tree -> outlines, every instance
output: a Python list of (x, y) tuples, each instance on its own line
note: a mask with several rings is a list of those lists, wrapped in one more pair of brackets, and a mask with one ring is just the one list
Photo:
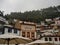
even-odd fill
[(8, 20), (13, 19), (11, 20), (16, 19), (18, 19), (24, 21), (29, 21), (39, 23), (42, 21), (45, 21), (45, 19), (52, 19), (56, 17), (60, 17), (60, 12), (57, 11), (56, 7), (59, 9), (60, 9), (60, 6), (56, 6), (57, 7), (54, 6), (55, 7), (50, 7), (39, 10), (27, 11), (23, 13), (21, 12), (12, 12), (11, 14), (5, 15), (6, 19)]

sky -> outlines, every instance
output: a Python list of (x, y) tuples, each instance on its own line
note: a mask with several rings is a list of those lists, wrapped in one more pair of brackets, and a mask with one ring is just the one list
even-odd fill
[(5, 12), (4, 13), (4, 14), (8, 14), (12, 12), (22, 12), (35, 10), (39, 10), (45, 8), (47, 8), (51, 6), (55, 6), (60, 5), (60, 0), (0, 0), (0, 10)]

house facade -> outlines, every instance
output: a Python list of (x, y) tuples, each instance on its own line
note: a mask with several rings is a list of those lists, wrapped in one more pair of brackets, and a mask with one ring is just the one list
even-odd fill
[(42, 36), (41, 40), (43, 40), (50, 43), (55, 44), (60, 44), (60, 36), (58, 35), (45, 35), (43, 36)]
[(36, 24), (31, 22), (29, 22), (23, 21), (25, 22), (21, 21), (16, 21), (15, 26), (15, 28), (21, 29), (21, 36), (26, 37), (32, 39), (36, 39)]
[(5, 26), (1, 26), (0, 29), (0, 35), (3, 34), (11, 34), (20, 35), (20, 29), (15, 28), (10, 25), (3, 25)]

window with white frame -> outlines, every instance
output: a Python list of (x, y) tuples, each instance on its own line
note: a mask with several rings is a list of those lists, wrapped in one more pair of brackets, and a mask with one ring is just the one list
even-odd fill
[(14, 29), (14, 33), (16, 33), (17, 35), (18, 31), (19, 30)]
[(10, 28), (8, 28), (8, 33), (12, 33), (12, 29)]

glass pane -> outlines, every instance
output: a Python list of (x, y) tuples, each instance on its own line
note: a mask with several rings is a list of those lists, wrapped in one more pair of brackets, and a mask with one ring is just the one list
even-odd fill
[(55, 37), (55, 41), (58, 41), (57, 37), (56, 39)]
[(10, 27), (8, 30), (9, 33), (12, 33), (12, 29)]
[(4, 34), (4, 28), (0, 28), (0, 34)]
[(27, 32), (27, 37), (30, 37), (30, 32)]
[(60, 42), (60, 38), (59, 36), (59, 40)]
[(34, 32), (32, 32), (32, 37), (34, 37)]
[(52, 38), (49, 38), (49, 41), (52, 41)]
[(48, 41), (48, 38), (45, 38), (45, 41)]
[(17, 31), (15, 28), (14, 33), (17, 33), (18, 30)]
[(25, 32), (22, 32), (22, 36), (25, 37)]

